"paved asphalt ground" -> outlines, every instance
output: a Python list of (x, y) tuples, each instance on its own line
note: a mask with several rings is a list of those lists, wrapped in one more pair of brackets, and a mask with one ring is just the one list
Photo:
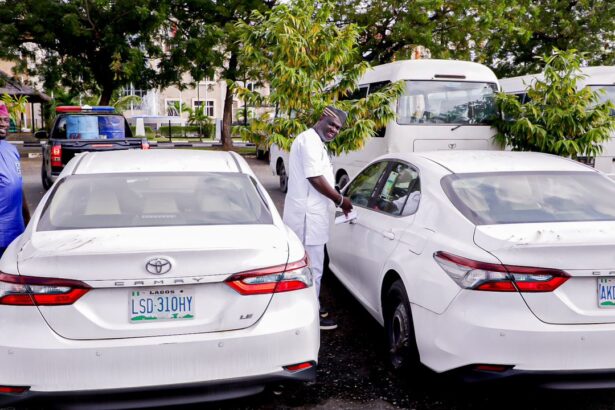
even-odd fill
[[(548, 391), (510, 385), (497, 385), (468, 386), (420, 367), (411, 371), (400, 373), (393, 372), (386, 364), (386, 348), (383, 329), (352, 297), (330, 273), (325, 275), (322, 290), (324, 302), (332, 311), (340, 326), (337, 331), (322, 331), (318, 376), (317, 381), (311, 384), (271, 386), (261, 395), (225, 402), (212, 403), (206, 408), (237, 409), (261, 408), (266, 409), (288, 408), (297, 409), (481, 409), (611, 409), (615, 409), (615, 390), (573, 391)], [(37, 149), (22, 149), (22, 165), (26, 195), (32, 211), (44, 194), (40, 179), (40, 158), (28, 158), (28, 152), (37, 153)], [(284, 196), (278, 189), (277, 178), (272, 175), (267, 164), (252, 157), (246, 157), (249, 163), (274, 200), (281, 212)], [(203, 409), (203, 405), (193, 405), (181, 409)]]

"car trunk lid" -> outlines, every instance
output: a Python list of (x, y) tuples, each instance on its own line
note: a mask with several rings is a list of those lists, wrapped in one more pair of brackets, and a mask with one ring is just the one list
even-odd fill
[[(477, 245), (494, 255), (505, 265), (525, 266), (558, 269), (563, 271), (571, 277), (553, 292), (521, 292), (527, 305), (539, 320), (547, 323), (561, 324), (615, 323), (615, 305), (604, 304), (611, 299), (615, 300), (615, 222), (577, 222), (483, 225), (476, 228), (474, 240)], [(612, 293), (611, 298), (601, 299), (599, 292), (605, 297)]]
[[(248, 225), (242, 226), (227, 225), (223, 226), (196, 226), (141, 228), (97, 229), (35, 232), (19, 254), (18, 265), (20, 275), (78, 280), (88, 284), (92, 289), (71, 306), (39, 306), (40, 311), (51, 328), (61, 336), (71, 339), (102, 339), (170, 335), (224, 331), (249, 327), (258, 321), (267, 308), (272, 294), (242, 296), (224, 283), (231, 274), (260, 268), (287, 264), (288, 248), (285, 232), (275, 225)], [(154, 304), (154, 312), (150, 311), (150, 303)], [(171, 317), (179, 309), (180, 313)]]

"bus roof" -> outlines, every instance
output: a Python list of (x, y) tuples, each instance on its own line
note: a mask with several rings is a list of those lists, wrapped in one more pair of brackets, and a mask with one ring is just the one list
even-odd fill
[(497, 78), (493, 72), (484, 65), (467, 61), (453, 60), (424, 59), (422, 60), (403, 60), (372, 67), (372, 69), (367, 71), (360, 80), (358, 84), (365, 84), (383, 81), (389, 81), (394, 82), (400, 80), (407, 80), (476, 81), (497, 83)]
[[(580, 72), (587, 77), (580, 81), (580, 86), (589, 85), (606, 85), (615, 84), (615, 66), (597, 66), (593, 67), (582, 67)], [(542, 73), (515, 77), (503, 78), (499, 80), (500, 85), (503, 91), (507, 93), (520, 93), (525, 91), (534, 81), (543, 79), (544, 77)]]

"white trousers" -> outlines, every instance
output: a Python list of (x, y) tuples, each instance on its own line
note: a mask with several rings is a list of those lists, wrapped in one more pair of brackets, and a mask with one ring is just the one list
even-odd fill
[(322, 277), (324, 268), (324, 244), (319, 245), (304, 245), (305, 250), (308, 255), (310, 267), (313, 275), (314, 282), (316, 289), (318, 297), (320, 293), (321, 281)]

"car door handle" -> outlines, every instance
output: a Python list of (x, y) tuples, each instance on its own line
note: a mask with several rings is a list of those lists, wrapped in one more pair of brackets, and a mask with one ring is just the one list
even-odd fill
[(390, 240), (394, 240), (395, 238), (395, 233), (393, 231), (389, 230), (390, 231), (386, 231), (382, 232), (382, 235), (386, 238)]

